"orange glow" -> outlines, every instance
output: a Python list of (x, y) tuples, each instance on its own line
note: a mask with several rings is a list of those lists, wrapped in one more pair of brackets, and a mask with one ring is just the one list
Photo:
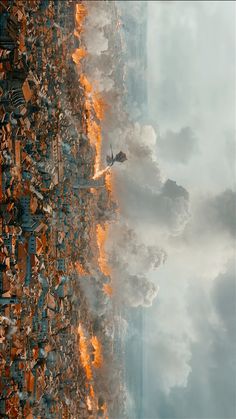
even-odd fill
[(80, 77), (80, 82), (84, 88), (86, 93), (86, 94), (91, 93), (93, 89), (92, 90), (92, 86), (91, 84), (88, 80), (86, 76), (83, 74), (81, 74)]
[[(93, 117), (93, 113), (95, 112), (95, 114), (101, 116), (104, 108), (102, 101), (98, 100), (96, 93), (93, 93), (93, 88), (91, 84), (85, 75), (81, 73), (80, 78), (80, 82), (84, 89), (85, 93), (85, 109), (87, 113), (86, 123), (87, 133), (90, 142), (95, 146), (96, 152), (94, 168), (95, 175), (100, 169), (101, 157), (101, 140), (102, 142), (101, 126), (97, 124)], [(96, 111), (95, 109), (96, 106)]]
[(97, 93), (94, 93), (92, 100), (93, 100), (93, 106), (97, 117), (100, 121), (104, 119), (105, 111), (107, 107), (106, 103), (105, 102), (101, 96)]
[(94, 114), (99, 121), (104, 119), (105, 110), (107, 106), (102, 98), (98, 93), (93, 90), (93, 86), (89, 81), (85, 74), (80, 74), (80, 82), (84, 89), (85, 93), (85, 102), (84, 104), (87, 115), (86, 122), (87, 134), (90, 142), (95, 146), (96, 152), (94, 168), (94, 178), (100, 177), (101, 154), (102, 132), (101, 127), (94, 119)]
[(107, 190), (110, 192), (112, 191), (112, 176), (111, 171), (107, 171), (105, 177), (105, 182)]
[(81, 264), (77, 261), (75, 263), (75, 267), (79, 275), (84, 276), (88, 275), (88, 274), (84, 269)]
[(92, 379), (92, 373), (90, 361), (90, 355), (88, 349), (87, 339), (85, 335), (82, 327), (80, 323), (78, 327), (79, 341), (79, 346), (80, 356), (81, 362), (86, 374), (87, 379), (90, 380)]
[(102, 346), (97, 337), (95, 336), (94, 335), (91, 339), (91, 341), (94, 351), (93, 350), (94, 358), (94, 359), (92, 363), (94, 367), (99, 368), (101, 367), (103, 361), (102, 352)]
[(103, 292), (110, 297), (113, 295), (113, 289), (111, 285), (112, 284), (103, 284)]
[(93, 177), (93, 179), (96, 179), (100, 177), (104, 174), (109, 171), (110, 167), (111, 166), (107, 166), (105, 169), (97, 171)]
[(95, 394), (94, 389), (92, 385), (90, 385), (90, 394), (91, 398), (95, 399), (93, 398), (95, 398)]
[(83, 23), (88, 13), (86, 8), (85, 5), (80, 3), (81, 4), (76, 4), (75, 16), (76, 24), (76, 28), (77, 32), (81, 32)]
[(81, 60), (85, 57), (87, 56), (87, 51), (85, 49), (81, 48), (77, 48), (72, 55), (73, 61), (78, 65), (80, 65)]
[(101, 127), (94, 121), (90, 119), (88, 119), (87, 122), (87, 129), (88, 137), (92, 144), (94, 144), (96, 149), (95, 163), (94, 166), (95, 175), (100, 170), (101, 154), (101, 143), (102, 139), (101, 134)]
[(105, 249), (105, 243), (107, 239), (108, 235), (108, 225), (106, 224), (104, 228), (99, 224), (98, 223), (96, 231), (97, 235), (97, 241), (99, 253), (98, 262), (100, 268), (102, 273), (108, 277), (111, 273), (110, 267), (108, 266), (106, 254)]
[(86, 401), (88, 409), (88, 410), (92, 411), (93, 409), (93, 405), (91, 400), (89, 396), (87, 396)]

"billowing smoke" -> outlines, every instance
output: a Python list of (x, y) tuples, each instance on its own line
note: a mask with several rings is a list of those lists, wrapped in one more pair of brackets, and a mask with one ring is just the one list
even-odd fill
[[(128, 271), (130, 275), (135, 275), (144, 274), (152, 270), (157, 269), (160, 265), (166, 261), (167, 254), (163, 249), (158, 246), (151, 245), (147, 245), (143, 242), (140, 239), (134, 230), (130, 228), (127, 224), (123, 224), (121, 222), (112, 226), (109, 240), (107, 246), (107, 252), (109, 256), (109, 261), (114, 268), (118, 270), (124, 270)], [(113, 239), (115, 236), (115, 242)]]
[(124, 281), (121, 279), (122, 286), (120, 299), (127, 304), (132, 307), (136, 307), (141, 306), (147, 307), (151, 306), (154, 299), (157, 296), (158, 288), (154, 283), (150, 281), (146, 278), (141, 276), (131, 275), (130, 276), (126, 276)]
[(103, 29), (105, 25), (111, 24), (111, 11), (107, 4), (103, 3), (104, 2), (92, 1), (90, 0), (86, 2), (86, 6), (88, 7), (89, 12), (87, 18), (85, 29), (87, 31), (88, 31), (92, 28), (98, 28), (99, 30)]
[(96, 28), (94, 28), (84, 32), (84, 39), (86, 44), (87, 52), (93, 55), (99, 55), (104, 51), (106, 51), (108, 47), (108, 40), (105, 36), (103, 31)]

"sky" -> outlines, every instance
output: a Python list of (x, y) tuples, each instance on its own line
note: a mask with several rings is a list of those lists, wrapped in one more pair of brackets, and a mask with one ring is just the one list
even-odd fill
[[(148, 107), (150, 119), (157, 133), (155, 153), (162, 175), (175, 181), (187, 191), (189, 206), (186, 221), (177, 232), (173, 232), (170, 217), (166, 222), (165, 234), (161, 235), (159, 226), (156, 236), (164, 246), (168, 254), (167, 262), (150, 278), (159, 283), (159, 294), (146, 314), (146, 328), (143, 338), (145, 346), (143, 410), (144, 419), (168, 418), (205, 419), (236, 418), (236, 329), (234, 320), (236, 313), (235, 266), (235, 235), (236, 231), (235, 214), (235, 64), (235, 2), (180, 2), (152, 2), (148, 3)], [(153, 220), (152, 229), (156, 226)]]

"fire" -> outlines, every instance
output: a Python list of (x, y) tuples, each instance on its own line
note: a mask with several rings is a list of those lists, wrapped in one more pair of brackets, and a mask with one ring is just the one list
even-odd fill
[(86, 93), (86, 95), (92, 92), (92, 86), (90, 82), (88, 81), (87, 77), (83, 74), (81, 74), (80, 77), (80, 82), (84, 88)]
[(106, 171), (105, 180), (106, 187), (109, 192), (113, 191), (112, 190), (112, 176), (111, 171)]
[(87, 56), (87, 51), (85, 49), (81, 48), (77, 48), (72, 55), (73, 61), (78, 65), (80, 65), (81, 60), (85, 57)]
[(108, 166), (104, 169), (99, 171), (97, 171), (93, 177), (93, 179), (96, 179), (102, 176), (103, 174), (108, 173), (108, 172), (110, 168), (110, 166)]
[(87, 112), (86, 126), (87, 130), (88, 137), (91, 143), (95, 145), (96, 153), (94, 169), (96, 175), (100, 168), (101, 152), (101, 140), (102, 142), (101, 128), (96, 122), (93, 118), (93, 98), (92, 93), (93, 89), (91, 84), (85, 75), (81, 73), (80, 78), (80, 82), (84, 88), (85, 94), (85, 108)]
[(88, 13), (86, 8), (85, 5), (80, 3), (81, 4), (76, 4), (75, 15), (76, 24), (76, 28), (78, 32), (81, 32), (83, 24), (84, 21)]
[(101, 134), (101, 128), (95, 121), (88, 119), (87, 122), (87, 127), (88, 137), (92, 144), (93, 143), (95, 146), (96, 152), (94, 168), (95, 174), (95, 177), (98, 172), (99, 172), (100, 168), (101, 154), (101, 143), (102, 139)]
[(92, 379), (92, 373), (90, 361), (90, 355), (88, 349), (87, 339), (85, 335), (82, 327), (80, 323), (78, 327), (79, 341), (79, 346), (80, 356), (81, 362), (86, 374), (87, 379), (90, 380)]
[(99, 368), (101, 367), (103, 361), (102, 352), (102, 346), (97, 337), (95, 336), (94, 336), (91, 338), (91, 342), (94, 350), (93, 355), (94, 353), (94, 359), (92, 363), (94, 367)]
[(97, 226), (97, 241), (99, 253), (98, 261), (101, 271), (104, 275), (108, 276), (111, 274), (110, 267), (109, 268), (106, 258), (107, 260), (105, 249), (105, 243), (107, 239), (108, 233), (108, 225), (105, 225), (104, 229), (99, 223)]
[(110, 297), (113, 295), (113, 289), (111, 285), (112, 284), (103, 284), (103, 292)]
[(93, 409), (92, 401), (91, 400), (89, 396), (87, 396), (86, 401), (88, 409), (88, 410), (92, 411)]
[(104, 119), (105, 111), (107, 106), (105, 102), (101, 96), (97, 93), (94, 93), (92, 100), (93, 100), (93, 105), (96, 116), (100, 121)]
[(90, 395), (93, 400), (95, 398), (95, 394), (94, 389), (92, 385), (90, 385)]
[(88, 137), (91, 143), (95, 146), (96, 152), (94, 168), (95, 175), (94, 179), (100, 176), (101, 154), (102, 132), (101, 127), (94, 119), (94, 114), (99, 121), (104, 120), (104, 115), (106, 107), (105, 102), (99, 94), (93, 90), (93, 87), (83, 72), (80, 76), (80, 82), (84, 89), (85, 93), (85, 109), (87, 113), (86, 124), (87, 131)]

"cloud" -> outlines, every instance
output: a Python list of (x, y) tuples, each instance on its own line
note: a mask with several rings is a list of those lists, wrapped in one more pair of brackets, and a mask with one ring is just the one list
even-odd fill
[(216, 195), (211, 195), (198, 197), (198, 202), (195, 202), (195, 207), (193, 213), (192, 221), (186, 229), (186, 235), (191, 234), (195, 236), (196, 239), (197, 235), (201, 239), (208, 237), (212, 241), (216, 235), (228, 235), (231, 239), (235, 239), (236, 229), (236, 220), (235, 216), (236, 212), (236, 192), (231, 189), (227, 189)]
[(108, 47), (108, 40), (106, 36), (103, 28), (111, 23), (111, 18), (109, 14), (109, 8), (106, 8), (102, 3), (97, 7), (96, 1), (89, 1), (87, 5), (89, 10), (89, 12), (86, 18), (83, 32), (82, 37), (83, 35), (83, 43), (85, 43), (88, 53), (94, 56), (99, 56), (103, 51), (107, 51)]
[(169, 130), (163, 135), (158, 142), (158, 149), (162, 158), (168, 161), (183, 164), (187, 164), (197, 149), (197, 140), (194, 133), (190, 127), (185, 127), (180, 130), (176, 132)]
[(105, 36), (103, 31), (94, 27), (90, 27), (89, 30), (85, 31), (83, 35), (88, 53), (92, 54), (93, 55), (100, 55), (102, 52), (107, 50), (108, 46), (108, 40)]
[[(236, 407), (236, 364), (235, 360), (236, 344), (236, 326), (235, 322), (236, 310), (236, 268), (234, 260), (231, 260), (219, 275), (205, 287), (197, 281), (192, 282), (186, 289), (184, 295), (185, 303), (179, 298), (172, 303), (173, 309), (170, 319), (163, 307), (156, 311), (157, 338), (148, 335), (147, 340), (151, 339), (151, 343), (147, 358), (149, 360), (147, 376), (145, 383), (147, 390), (143, 408), (143, 417), (151, 418), (200, 419), (212, 418), (217, 419), (235, 419)], [(167, 303), (162, 298), (160, 291), (159, 304)], [(169, 303), (166, 310), (170, 310), (171, 303)], [(180, 314), (179, 318), (175, 319), (176, 313)], [(159, 394), (158, 399), (155, 394)]]
[(126, 304), (132, 307), (136, 307), (140, 306), (147, 307), (151, 306), (154, 299), (157, 295), (158, 291), (158, 287), (154, 283), (150, 281), (146, 278), (142, 276), (134, 275), (125, 276), (124, 280), (121, 279), (121, 283), (123, 285), (119, 288), (120, 294), (120, 300)]
[(127, 177), (125, 174), (117, 180), (116, 187), (119, 193), (121, 210), (124, 215), (131, 220), (132, 225), (139, 223), (152, 225), (171, 234), (179, 234), (183, 229), (189, 218), (189, 205), (188, 194), (186, 190), (178, 185), (173, 181), (168, 179), (159, 189), (155, 190), (146, 185), (138, 183), (136, 178), (133, 176)]
[(110, 9), (106, 7), (106, 5), (102, 3), (98, 6), (97, 1), (93, 1), (89, 0), (88, 5), (89, 11), (88, 15), (86, 19), (86, 23), (85, 27), (88, 28), (92, 27), (96, 27), (100, 29), (107, 25), (111, 22)]
[(111, 227), (110, 236), (107, 245), (107, 251), (109, 264), (112, 268), (113, 274), (113, 286), (115, 290), (115, 294), (120, 303), (133, 307), (144, 306), (150, 306), (157, 295), (158, 288), (154, 283), (147, 279), (147, 275), (150, 271), (155, 270), (166, 260), (166, 252), (157, 246), (146, 245), (136, 233), (136, 232), (126, 224), (121, 222)]
[(210, 225), (215, 227), (216, 229), (225, 230), (235, 238), (236, 232), (236, 216), (235, 218), (236, 210), (236, 192), (232, 190), (228, 189), (213, 198), (210, 198), (206, 203), (208, 211), (206, 214), (206, 221), (210, 223)]
[[(235, 323), (236, 309), (236, 287), (235, 264), (231, 261), (225, 272), (221, 274), (215, 279), (213, 287), (208, 298), (198, 293), (198, 298), (204, 301), (200, 304), (205, 306), (204, 311), (206, 316), (196, 316), (195, 322), (199, 332), (199, 338), (197, 343), (192, 347), (192, 372), (189, 380), (189, 384), (184, 395), (184, 403), (177, 405), (183, 397), (177, 390), (173, 396), (173, 406), (175, 406), (175, 417), (180, 418), (220, 418), (231, 419), (235, 417), (236, 411), (236, 365), (235, 361), (236, 341), (236, 327)], [(198, 299), (194, 305), (194, 309), (198, 309)], [(214, 311), (215, 321), (212, 320), (211, 311)]]
[(166, 252), (163, 249), (156, 245), (150, 245), (143, 242), (142, 239), (128, 224), (124, 223), (121, 221), (112, 226), (110, 230), (110, 236), (107, 245), (107, 252), (109, 259), (109, 264), (118, 270), (126, 269), (131, 275), (145, 274), (152, 270), (157, 269), (161, 264), (165, 263), (167, 256)]

